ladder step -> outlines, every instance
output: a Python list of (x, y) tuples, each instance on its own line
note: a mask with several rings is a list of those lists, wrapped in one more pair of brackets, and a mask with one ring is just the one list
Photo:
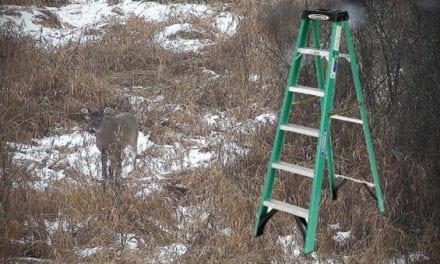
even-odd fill
[[(324, 57), (328, 60), (329, 55), (329, 51), (328, 50), (324, 50), (312, 48), (299, 48), (298, 51), (299, 53), (304, 54), (318, 56)], [(343, 53), (339, 53), (339, 57), (342, 58), (347, 59), (345, 60), (350, 61), (350, 57), (349, 54)]]
[(319, 136), (319, 130), (317, 129), (307, 127), (291, 124), (283, 124), (285, 125), (281, 125), (280, 128), (281, 130), (293, 132), (301, 134), (310, 136), (317, 137)]
[(323, 97), (324, 95), (324, 91), (320, 89), (316, 88), (313, 88), (305, 86), (300, 85), (296, 85), (289, 88), (289, 91), (293, 92), (298, 93), (304, 94), (317, 96), (319, 97)]
[(338, 115), (331, 115), (331, 118), (334, 119), (350, 122), (354, 123), (363, 124), (362, 120), (361, 119), (357, 119), (344, 116)]
[(308, 177), (313, 178), (314, 174), (314, 173), (313, 169), (308, 169), (310, 168), (303, 167), (285, 162), (281, 161), (277, 162), (272, 163), (272, 168), (281, 170)]
[(292, 214), (303, 218), (308, 222), (308, 218), (309, 210), (304, 208), (300, 207), (277, 200), (273, 199), (266, 201), (263, 202), (263, 205), (274, 209)]
[(349, 177), (341, 175), (335, 174), (336, 179), (337, 178), (341, 178), (355, 182), (365, 184), (370, 187), (374, 187), (374, 183), (369, 182), (362, 180), (356, 179)]

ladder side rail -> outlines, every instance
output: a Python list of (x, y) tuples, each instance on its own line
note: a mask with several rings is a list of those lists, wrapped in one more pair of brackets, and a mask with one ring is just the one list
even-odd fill
[(317, 226), (319, 211), (319, 204), (320, 200), (323, 177), (324, 162), (326, 154), (326, 147), (330, 124), (330, 119), (329, 114), (331, 110), (332, 106), (334, 92), (334, 88), (336, 80), (336, 74), (338, 59), (339, 47), (341, 31), (342, 29), (341, 22), (333, 22), (332, 25), (331, 39), (329, 53), (329, 62), (327, 66), (324, 102), (324, 106), (321, 112), (320, 135), (316, 149), (316, 153), (314, 169), (314, 179), (312, 184), (311, 197), (309, 209), (309, 221), (307, 227), (306, 238), (304, 244), (304, 253), (307, 254), (314, 250), (314, 242)]
[[(324, 72), (322, 64), (322, 57), (318, 56), (314, 56), (315, 68), (317, 75), (317, 79), (318, 87), (323, 90), (324, 90), (325, 81), (324, 78)], [(320, 49), (320, 37), (318, 23), (316, 20), (312, 20), (314, 21), (311, 21), (312, 30), (313, 42), (313, 47), (317, 49)]]
[(306, 41), (308, 32), (309, 21), (305, 19), (301, 19), (299, 33), (292, 58), (290, 72), (289, 70), (288, 80), (282, 104), (281, 111), (276, 131), (271, 155), (265, 179), (262, 195), (257, 213), (255, 226), (253, 231), (253, 235), (256, 236), (261, 233), (262, 223), (262, 218), (267, 214), (268, 208), (264, 205), (264, 201), (270, 199), (272, 196), (272, 191), (274, 183), (276, 170), (272, 167), (272, 163), (279, 161), (282, 148), (282, 144), (284, 140), (285, 131), (281, 130), (280, 126), (288, 122), (290, 112), (292, 107), (293, 93), (289, 91), (289, 87), (296, 85), (302, 61), (302, 56), (298, 56), (298, 49), (303, 46)]
[[(331, 146), (331, 134), (328, 130), (327, 144), (326, 142), (327, 147), (326, 152), (327, 150), (327, 167), (328, 171), (329, 185), (330, 195), (332, 199), (336, 199), (335, 186), (335, 178), (334, 165), (333, 152)], [(324, 70), (323, 72), (322, 60), (323, 58), (319, 56), (314, 56), (315, 64), (315, 68), (317, 75), (317, 79), (318, 87), (324, 91), (325, 89)], [(313, 40), (313, 47), (320, 50), (320, 38), (318, 22), (315, 20), (311, 21)], [(323, 98), (320, 98), (321, 104), (321, 112), (324, 105), (323, 102)]]
[(344, 21), (343, 25), (345, 33), (348, 51), (349, 51), (350, 61), (353, 78), (356, 91), (357, 100), (359, 105), (362, 122), (369, 159), (372, 172), (376, 195), (379, 210), (382, 214), (384, 211), (384, 203), (381, 190), (380, 185), (376, 163), (375, 155), (370, 132), (369, 125), (366, 108), (363, 96), (359, 74), (356, 61), (354, 47), (350, 30), (349, 26), (347, 21)]

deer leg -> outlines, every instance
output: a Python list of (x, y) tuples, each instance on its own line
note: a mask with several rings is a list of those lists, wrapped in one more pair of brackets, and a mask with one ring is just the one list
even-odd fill
[(115, 175), (115, 184), (118, 185), (119, 185), (122, 175), (122, 153), (123, 155), (122, 149), (119, 148), (116, 154), (116, 160), (115, 168), (116, 166)]
[(107, 167), (108, 153), (107, 149), (102, 149), (101, 151), (101, 155), (102, 173), (102, 177), (104, 181), (107, 181), (108, 179), (108, 169)]
[(133, 172), (136, 168), (137, 156), (137, 146), (134, 146), (133, 149)]
[(110, 158), (110, 162), (109, 175), (109, 182), (113, 182), (114, 181), (115, 173), (115, 160), (113, 152), (110, 156), (109, 154)]

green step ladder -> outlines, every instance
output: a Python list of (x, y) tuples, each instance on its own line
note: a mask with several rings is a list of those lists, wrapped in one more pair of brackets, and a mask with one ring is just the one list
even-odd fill
[[(346, 180), (352, 180), (374, 189), (379, 211), (384, 213), (384, 206), (370, 133), (365, 105), (362, 92), (352, 39), (348, 22), (349, 16), (347, 11), (319, 9), (315, 10), (304, 10), (300, 24), (300, 28), (291, 63), (288, 79), (269, 164), (265, 179), (263, 191), (258, 210), (253, 235), (257, 236), (262, 234), (265, 225), (272, 215), (278, 211), (282, 211), (292, 214), (300, 225), (305, 238), (304, 245), (304, 254), (314, 252), (314, 243), (317, 226), (324, 167), (327, 160), (330, 195), (334, 200), (336, 197), (335, 178), (342, 178)], [(331, 145), (330, 127), (331, 119), (336, 119), (361, 124), (363, 128), (373, 179), (373, 183), (340, 175), (334, 174), (333, 155)], [(350, 61), (361, 119), (337, 115), (331, 112), (333, 102), (337, 68), (339, 57)], [(276, 169), (312, 178), (311, 196), (308, 209), (289, 204), (272, 198), (272, 191), (275, 179)], [(285, 162), (280, 160), (281, 153), (285, 132), (291, 132), (318, 138), (315, 160), (314, 169), (307, 168)], [(321, 117), (319, 129), (315, 129), (288, 123), (295, 93), (321, 97)], [(314, 61), (317, 77), (318, 88), (313, 88), (298, 84), (298, 78), (302, 63), (302, 58), (306, 55), (315, 56)], [(320, 50), (319, 22), (332, 23), (332, 28), (329, 50)], [(339, 53), (342, 31), (345, 35), (348, 54)], [(309, 27), (311, 27), (313, 47), (306, 47)], [(323, 59), (327, 59), (327, 68), (324, 78)]]

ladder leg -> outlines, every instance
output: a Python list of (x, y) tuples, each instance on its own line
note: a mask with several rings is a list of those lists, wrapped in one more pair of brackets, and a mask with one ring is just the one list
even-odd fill
[(292, 59), (292, 66), (289, 74), (288, 81), (284, 96), (277, 128), (268, 169), (266, 174), (262, 197), (261, 197), (256, 219), (256, 223), (253, 232), (254, 237), (261, 234), (264, 227), (264, 218), (268, 212), (268, 208), (262, 204), (271, 197), (275, 178), (275, 170), (272, 166), (273, 163), (279, 160), (282, 148), (285, 132), (279, 128), (280, 126), (288, 122), (289, 116), (292, 107), (293, 93), (289, 92), (289, 87), (296, 85), (297, 83), (298, 76), (302, 61), (302, 56), (297, 56), (299, 48), (304, 46), (307, 36), (309, 21), (301, 19), (299, 34)]
[(341, 30), (341, 22), (334, 22), (332, 28), (329, 57), (329, 65), (327, 68), (325, 88), (324, 105), (321, 112), (321, 118), (318, 142), (316, 150), (316, 155), (314, 175), (312, 186), (311, 197), (310, 201), (308, 223), (306, 233), (306, 238), (304, 244), (304, 253), (308, 254), (314, 250), (314, 242), (317, 226), (319, 210), (319, 205), (322, 185), (324, 164), (327, 148), (328, 138), (330, 126), (330, 119), (329, 114), (331, 110), (332, 106), (334, 92), (334, 88), (336, 80), (336, 73)]
[[(253, 235), (258, 236), (263, 232), (265, 224), (278, 210), (293, 214), (296, 219), (302, 219), (301, 223), (306, 225), (304, 244), (304, 254), (311, 253), (314, 249), (315, 239), (317, 228), (324, 171), (325, 166), (327, 165), (331, 198), (336, 199), (335, 178), (331, 134), (331, 121), (330, 114), (332, 110), (342, 30), (345, 30), (345, 35), (350, 56), (341, 55), (350, 60), (359, 108), (363, 126), (368, 155), (373, 176), (379, 211), (384, 212), (384, 204), (382, 196), (368, 122), (366, 109), (362, 92), (351, 34), (348, 24), (348, 13), (337, 10), (333, 11), (323, 10), (305, 10), (300, 24), (300, 28), (292, 59), (286, 88), (269, 163), (264, 182), (262, 194), (258, 207)], [(276, 176), (276, 168), (306, 176), (312, 177), (311, 195), (308, 210), (294, 205), (272, 199), (272, 194)], [(318, 136), (313, 174), (311, 169), (305, 168), (280, 161), (285, 131), (290, 131), (312, 136)], [(294, 93), (303, 93), (321, 97), (321, 115), (319, 131), (305, 127), (288, 123), (293, 101)], [(298, 85), (298, 77), (301, 67), (303, 54), (315, 56), (314, 63), (317, 76), (317, 81), (319, 89)], [(325, 15), (332, 23), (330, 46), (328, 51), (321, 50), (320, 44), (318, 22)], [(304, 48), (308, 35), (307, 31), (310, 24), (312, 28), (313, 48), (308, 47)], [(327, 58), (326, 71), (323, 70), (323, 57)], [(372, 184), (363, 182), (371, 186)]]
[(343, 25), (346, 37), (347, 43), (350, 59), (351, 65), (358, 103), (359, 103), (360, 111), (361, 118), (363, 122), (363, 127), (368, 154), (373, 177), (374, 185), (379, 210), (382, 214), (384, 211), (384, 203), (381, 190), (378, 174), (374, 152), (373, 146), (370, 133), (368, 120), (367, 113), (362, 93), (360, 79), (356, 61), (352, 38), (349, 26), (347, 21), (344, 21)]
[[(331, 134), (329, 130), (327, 140), (327, 148), (326, 152), (327, 156), (326, 155), (327, 163), (328, 175), (329, 185), (330, 195), (331, 199), (335, 200), (337, 196), (335, 186), (335, 177), (334, 168), (333, 157), (333, 153), (331, 145)], [(331, 122), (331, 121), (332, 120), (328, 121)]]
[[(330, 133), (328, 133), (327, 151), (326, 160), (327, 158), (327, 163), (329, 182), (329, 186), (330, 194), (332, 199), (336, 199), (335, 186), (334, 164), (333, 159), (333, 154), (331, 146), (331, 140)], [(320, 89), (325, 90), (324, 73), (322, 63), (322, 57), (315, 56), (314, 60), (318, 86)], [(313, 41), (313, 47), (320, 50), (320, 40), (318, 22), (314, 20), (311, 21)], [(324, 107), (323, 99), (321, 99), (321, 107)]]

